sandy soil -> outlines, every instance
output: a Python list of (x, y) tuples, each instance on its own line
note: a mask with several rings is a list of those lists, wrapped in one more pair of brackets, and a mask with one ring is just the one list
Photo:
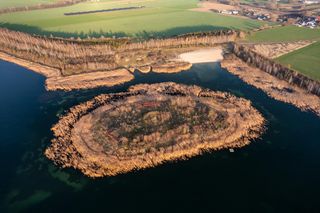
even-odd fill
[(212, 48), (179, 48), (172, 51), (175, 53), (167, 54), (175, 58), (168, 60), (168, 62), (160, 64), (155, 63), (155, 64), (143, 65), (141, 66), (131, 67), (128, 69), (132, 72), (137, 70), (143, 73), (155, 72), (158, 73), (175, 73), (187, 70), (191, 68), (192, 64), (201, 63), (215, 62), (223, 60), (223, 50), (220, 46)]
[(179, 59), (193, 64), (200, 63), (214, 62), (221, 61), (223, 58), (223, 52), (222, 48), (209, 48), (207, 49), (202, 49), (190, 52), (184, 53), (179, 55)]
[(191, 11), (208, 12), (213, 12), (210, 10), (220, 10), (218, 11), (225, 10), (231, 10), (238, 9), (234, 6), (223, 4), (222, 4), (215, 2), (201, 2), (198, 4), (198, 8), (191, 9), (193, 10)]
[(320, 99), (318, 96), (311, 94), (304, 90), (298, 87), (296, 87), (283, 80), (281, 80), (257, 68), (249, 66), (244, 62), (235, 56), (234, 57), (226, 59), (222, 61), (221, 66), (237, 76), (247, 83), (256, 87), (262, 90), (269, 96), (277, 100), (285, 102), (293, 105), (299, 108), (304, 111), (311, 111), (320, 116)]
[(307, 46), (313, 43), (312, 41), (296, 41), (298, 42), (294, 42), (286, 43), (287, 42), (282, 43), (262, 44), (258, 44), (250, 45), (253, 47), (253, 51), (254, 51), (259, 54), (271, 59), (280, 57), (281, 56), (291, 52)]

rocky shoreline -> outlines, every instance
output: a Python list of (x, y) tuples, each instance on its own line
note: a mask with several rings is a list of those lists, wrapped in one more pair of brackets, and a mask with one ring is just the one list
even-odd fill
[[(184, 159), (200, 154), (205, 151), (227, 148), (237, 148), (249, 144), (251, 140), (259, 137), (263, 131), (265, 121), (261, 114), (251, 106), (251, 102), (241, 98), (237, 98), (227, 93), (207, 91), (195, 86), (186, 86), (173, 83), (162, 83), (149, 85), (137, 85), (130, 88), (128, 92), (98, 96), (92, 100), (71, 108), (69, 113), (61, 117), (59, 121), (52, 129), (55, 137), (45, 153), (47, 157), (62, 167), (71, 167), (81, 170), (86, 176), (94, 177), (112, 176), (134, 170), (152, 167), (168, 161)], [(143, 130), (140, 137), (135, 130), (134, 139), (130, 139), (132, 133), (125, 136), (122, 130), (113, 129), (101, 131), (99, 123), (101, 119), (107, 119), (111, 116), (118, 116), (120, 126), (130, 132), (130, 119), (121, 120), (123, 116), (133, 116), (138, 115), (138, 120), (143, 118), (145, 122), (152, 122), (146, 126), (151, 129), (154, 124), (158, 129), (147, 134), (148, 130)], [(193, 122), (191, 128), (186, 125), (190, 116), (187, 112), (193, 112), (193, 108), (196, 103), (203, 107), (197, 107), (200, 113), (196, 118), (204, 117), (205, 121), (194, 125), (195, 120), (190, 118)], [(184, 116), (173, 120), (188, 119), (171, 127), (166, 125), (168, 117), (176, 115), (183, 112)], [(127, 143), (125, 137), (129, 137), (130, 145), (124, 145)], [(166, 129), (163, 133), (159, 132), (162, 128)], [(178, 110), (173, 115), (171, 110)], [(172, 104), (162, 106), (165, 102)], [(205, 112), (210, 115), (201, 115)], [(140, 116), (140, 111), (145, 113)], [(112, 126), (117, 125), (112, 121)], [(210, 120), (214, 121), (211, 125)], [(161, 114), (160, 110), (164, 110)], [(140, 129), (138, 127), (131, 128)]]

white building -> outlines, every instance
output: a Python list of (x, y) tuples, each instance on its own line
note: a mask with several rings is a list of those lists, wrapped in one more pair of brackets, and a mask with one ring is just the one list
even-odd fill
[(307, 4), (319, 4), (320, 2), (320, 0), (304, 0), (304, 3)]

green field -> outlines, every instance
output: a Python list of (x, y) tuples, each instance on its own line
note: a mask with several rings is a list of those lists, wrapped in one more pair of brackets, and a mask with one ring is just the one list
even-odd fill
[(301, 27), (293, 26), (287, 26), (283, 27), (278, 27), (261, 31), (256, 32), (251, 35), (247, 38), (247, 41), (254, 42), (280, 42), (287, 41), (308, 40), (320, 40), (320, 29), (313, 29)]
[(52, 3), (58, 0), (0, 0), (0, 9), (14, 7), (28, 6), (33, 5), (49, 3)]
[[(198, 0), (102, 0), (99, 2), (88, 2), (66, 7), (60, 8), (22, 12), (0, 15), (1, 26), (26, 31), (33, 33), (48, 34), (50, 33), (61, 36), (96, 35), (114, 35), (146, 37), (169, 36), (183, 33), (199, 31), (205, 31), (217, 29), (240, 29), (247, 30), (259, 27), (266, 23), (253, 20), (235, 17), (224, 16), (214, 13), (190, 11), (190, 9), (197, 7)], [(128, 7), (130, 6), (146, 6), (143, 9), (133, 10), (70, 16), (65, 16), (64, 13), (115, 8), (120, 7)]]
[(257, 32), (254, 33), (246, 38), (246, 42), (253, 42), (257, 43), (262, 42), (288, 42), (302, 40), (314, 40), (318, 42), (298, 50), (292, 52), (282, 56), (276, 59), (280, 63), (293, 69), (307, 76), (320, 81), (320, 29), (311, 29), (302, 27), (290, 26), (286, 26), (284, 27), (278, 27)]
[(301, 49), (292, 52), (275, 59), (279, 62), (284, 65), (288, 66), (288, 65), (292, 68), (303, 74), (319, 81), (320, 81), (320, 42), (315, 43)]

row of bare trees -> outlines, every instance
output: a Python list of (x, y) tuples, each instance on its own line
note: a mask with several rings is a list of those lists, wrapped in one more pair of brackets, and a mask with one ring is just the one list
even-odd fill
[[(115, 39), (106, 40), (108, 42), (98, 42), (90, 43), (71, 39), (67, 40), (34, 36), (24, 33), (0, 28), (0, 51), (23, 59), (41, 64), (61, 70), (62, 75), (67, 75), (85, 72), (114, 69), (120, 66), (116, 64), (116, 60), (120, 54), (125, 61), (126, 55), (131, 57), (140, 50), (148, 50), (144, 52), (155, 50), (159, 50), (163, 48), (177, 48), (187, 46), (202, 46), (218, 44), (233, 41), (239, 36), (239, 32), (227, 30), (228, 31), (218, 31), (213, 33), (190, 34), (179, 37), (165, 39), (151, 40), (140, 42), (128, 42), (128, 40), (118, 39), (123, 42), (122, 44)], [(110, 42), (110, 40), (114, 40), (117, 42)], [(118, 44), (116, 46), (112, 45), (114, 43)]]
[(308, 91), (309, 92), (314, 94), (320, 97), (320, 82), (312, 79), (299, 73), (296, 71), (277, 63), (276, 62), (265, 57), (253, 51), (248, 47), (238, 44), (233, 44), (233, 53), (238, 57), (247, 63), (253, 65), (258, 68), (280, 79), (288, 82), (293, 85), (297, 86)]

